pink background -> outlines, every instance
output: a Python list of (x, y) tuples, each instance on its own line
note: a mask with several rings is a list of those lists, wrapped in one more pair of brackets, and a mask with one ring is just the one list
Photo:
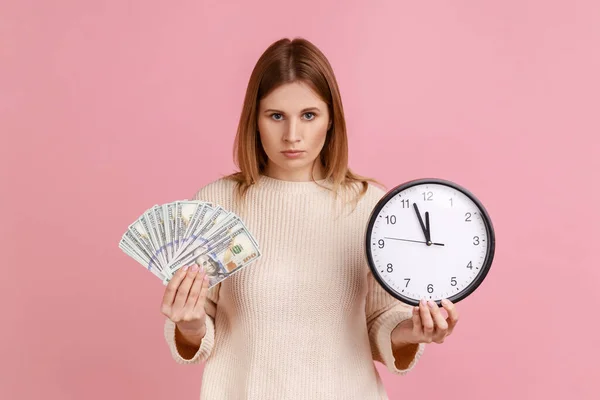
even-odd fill
[(314, 1), (292, 2), (260, 1), (14, 1), (0, 3), (0, 152), (3, 276), (0, 280), (2, 319), (0, 334), (0, 399), (198, 398), (201, 366), (179, 366), (172, 361), (162, 335), (163, 319), (159, 307), (164, 289), (160, 282), (116, 247), (128, 224), (150, 205), (190, 197), (198, 187), (233, 170), (231, 147), (247, 79), (262, 50), (281, 37), (304, 36), (327, 53), (339, 80), (349, 125), (351, 167), (359, 173), (380, 178), (389, 188), (412, 178), (435, 176), (454, 180), (473, 190), (489, 210), (497, 232), (496, 262), (480, 290), (460, 304), (461, 322), (454, 335), (443, 345), (431, 345), (415, 370), (405, 377), (393, 376), (377, 363), (391, 399), (598, 399), (598, 346), (597, 342), (600, 271), (598, 260), (599, 192), (600, 3), (596, 1)]

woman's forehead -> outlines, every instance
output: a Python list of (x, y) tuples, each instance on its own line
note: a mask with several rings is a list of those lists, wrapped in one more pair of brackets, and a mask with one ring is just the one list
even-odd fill
[(284, 84), (278, 87), (261, 100), (261, 108), (265, 110), (268, 109), (275, 109), (288, 112), (299, 112), (303, 110), (316, 107), (322, 110), (326, 105), (320, 97), (314, 92), (310, 86), (302, 82), (293, 82)]

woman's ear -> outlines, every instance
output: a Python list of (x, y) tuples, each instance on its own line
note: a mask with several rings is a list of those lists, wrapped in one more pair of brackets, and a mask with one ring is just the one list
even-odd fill
[(332, 118), (331, 120), (330, 118), (327, 130), (329, 131), (331, 129), (333, 122)]

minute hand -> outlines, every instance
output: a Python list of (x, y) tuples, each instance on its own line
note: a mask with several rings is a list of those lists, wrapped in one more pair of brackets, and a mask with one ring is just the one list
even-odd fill
[(413, 203), (414, 208), (416, 213), (421, 227), (426, 241), (425, 243), (428, 244), (431, 242), (428, 227), (426, 227), (421, 216), (421, 214), (416, 203)]

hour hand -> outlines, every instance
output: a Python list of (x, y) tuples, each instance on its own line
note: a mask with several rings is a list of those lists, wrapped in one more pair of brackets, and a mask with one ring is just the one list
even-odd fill
[[(428, 227), (426, 227), (424, 223), (416, 203), (413, 203), (413, 206), (417, 215), (418, 219), (424, 235), (426, 242), (430, 242)], [(428, 225), (428, 213), (426, 213), (427, 223)]]

